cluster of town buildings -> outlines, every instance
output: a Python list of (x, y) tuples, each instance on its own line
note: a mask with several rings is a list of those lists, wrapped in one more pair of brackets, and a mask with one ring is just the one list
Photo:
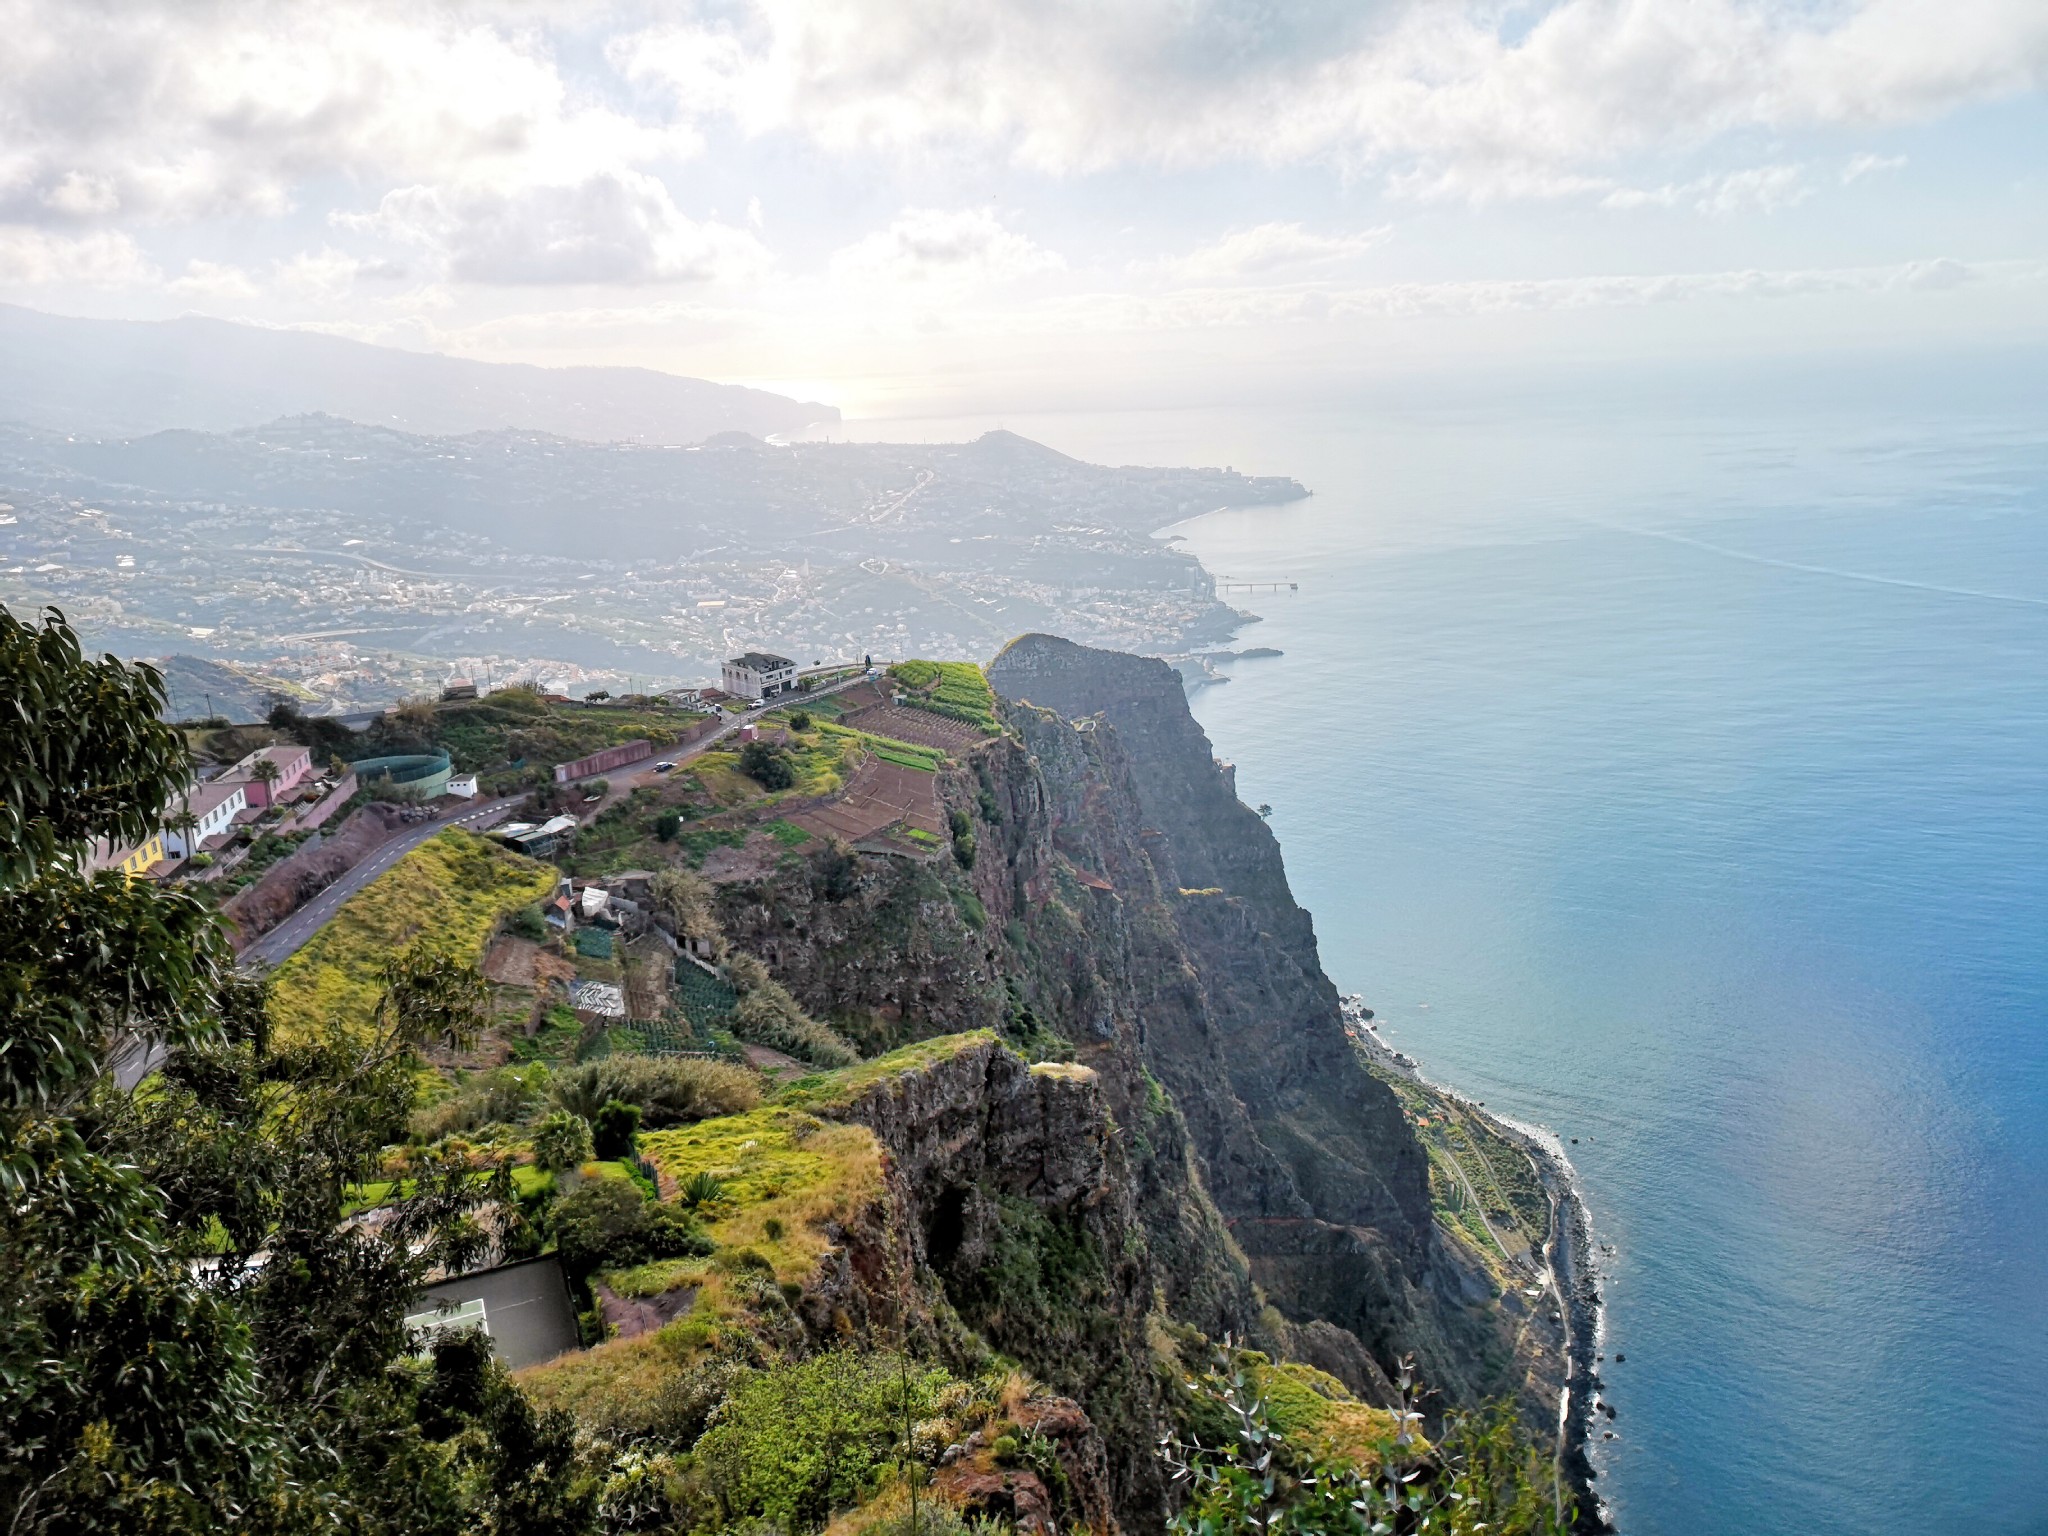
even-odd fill
[(170, 809), (163, 828), (139, 842), (116, 844), (101, 839), (87, 857), (87, 872), (116, 869), (131, 877), (160, 878), (198, 853), (213, 853), (225, 847), (241, 827), (259, 821), (267, 811), (299, 797), (313, 775), (311, 750), (300, 745), (282, 745), (257, 749), (212, 780), (191, 783)]
[[(477, 776), (452, 774), (443, 755), (436, 772), (405, 785), (401, 759), (367, 759), (335, 777), (316, 776), (310, 748), (287, 744), (257, 749), (214, 778), (190, 783), (171, 809), (162, 828), (141, 841), (117, 844), (102, 839), (87, 858), (88, 873), (115, 868), (132, 878), (162, 879), (199, 855), (215, 855), (229, 846), (240, 830), (271, 816), (280, 832), (316, 829), (364, 784), (379, 776), (423, 792), (417, 798), (472, 797), (478, 793)], [(735, 700), (757, 703), (799, 690), (803, 685), (796, 661), (765, 651), (749, 651), (722, 664), (722, 686), (675, 691), (679, 703), (713, 706)], [(499, 829), (496, 835), (536, 858), (548, 858), (577, 824), (574, 817), (557, 816), (540, 823), (514, 823)], [(618, 761), (601, 763), (595, 758), (564, 766), (558, 777), (577, 777), (647, 755), (647, 743), (637, 741), (602, 754)], [(453, 679), (443, 689), (443, 701), (474, 699), (480, 691), (471, 679)]]

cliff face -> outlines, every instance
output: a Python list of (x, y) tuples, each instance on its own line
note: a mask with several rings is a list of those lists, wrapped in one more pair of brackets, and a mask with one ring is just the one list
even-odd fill
[(918, 1269), (936, 1278), (959, 1321), (1083, 1406), (1103, 1433), (1118, 1510), (1129, 1524), (1160, 1508), (1153, 1447), (1163, 1414), (1152, 1320), (1236, 1337), (1327, 1371), (1368, 1402), (1391, 1402), (1390, 1376), (1405, 1355), (1446, 1404), (1523, 1391), (1533, 1419), (1555, 1414), (1555, 1379), (1530, 1353), (1524, 1310), (1432, 1216), (1428, 1160), (1393, 1093), (1360, 1062), (1267, 825), (1240, 802), (1166, 665), (1035, 636), (1015, 642), (989, 669), (1009, 731), (940, 776), (941, 797), (974, 831), (974, 860), (859, 857), (851, 873), (822, 854), (720, 889), (717, 914), (731, 942), (762, 957), (804, 1006), (873, 1050), (980, 1028), (1028, 1055), (1063, 1039), (1078, 1066), (1030, 1071), (992, 1043), (876, 1084), (828, 1114), (869, 1125), (886, 1148)]
[(1028, 1067), (1005, 1046), (974, 1038), (930, 1065), (881, 1077), (823, 1113), (869, 1127), (889, 1154), (889, 1184), (918, 1272), (932, 1277), (960, 1322), (997, 1350), (1021, 1360), (1053, 1391), (1085, 1404), (1097, 1448), (1108, 1446), (1106, 1502), (1126, 1511), (1156, 1510), (1163, 1502), (1163, 1480), (1152, 1448), (1165, 1415), (1144, 1329), (1155, 1283), (1123, 1145), (1093, 1070), (1063, 1063)]
[[(1140, 822), (1134, 842), (1142, 863), (1124, 857), (1098, 902), (1143, 908), (1180, 964), (1174, 1007), (1141, 993), (1132, 999), (1139, 1058), (1171, 1092), (1190, 1125), (1199, 1177), (1225, 1218), (1254, 1279), (1287, 1323), (1278, 1342), (1370, 1396), (1402, 1355), (1413, 1353), (1425, 1378), (1456, 1401), (1521, 1385), (1505, 1375), (1491, 1287), (1464, 1257), (1441, 1242), (1431, 1216), (1427, 1159), (1390, 1089), (1366, 1071), (1345, 1034), (1335, 989), (1321, 969), (1311, 918), (1292, 898), (1278, 844), (1263, 820), (1237, 799), (1234, 782), (1189, 711), (1180, 680), (1165, 663), (1030, 635), (1014, 643), (988, 668), (991, 681), (1034, 748), (1065, 735), (1098, 740), (1111, 796)], [(1052, 798), (1056, 846), (1090, 796), (1085, 780)], [(1057, 784), (1068, 753), (1038, 751), (1042, 773)]]

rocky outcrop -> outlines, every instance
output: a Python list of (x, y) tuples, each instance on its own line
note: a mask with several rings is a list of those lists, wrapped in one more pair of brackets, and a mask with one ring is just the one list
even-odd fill
[(1057, 1392), (1080, 1400), (1108, 1448), (1108, 1494), (1120, 1509), (1159, 1509), (1164, 1488), (1153, 1448), (1165, 1419), (1144, 1330), (1155, 1283), (1123, 1147), (1094, 1071), (1065, 1063), (1030, 1066), (991, 1038), (969, 1038), (935, 1060), (885, 1074), (819, 1113), (866, 1126), (888, 1154), (888, 1179), (916, 1269), (933, 1275), (959, 1320), (994, 1348), (1020, 1361)]
[[(888, 1152), (905, 1238), (958, 1322), (1080, 1404), (1105, 1438), (1116, 1508), (1127, 1527), (1148, 1528), (1161, 1508), (1153, 1448), (1164, 1411), (1145, 1326), (1152, 1311), (1216, 1339), (1226, 1333), (1327, 1372), (1368, 1403), (1391, 1404), (1399, 1362), (1410, 1355), (1439, 1407), (1525, 1389), (1533, 1423), (1554, 1419), (1557, 1383), (1525, 1372), (1495, 1281), (1432, 1220), (1427, 1159), (1392, 1092), (1361, 1065), (1267, 824), (1242, 805), (1166, 665), (1032, 635), (1013, 644), (990, 668), (1006, 730), (939, 775), (940, 802), (973, 826), (972, 863), (855, 855), (829, 848), (718, 890), (718, 916), (730, 942), (765, 959), (803, 1006), (873, 1052), (971, 1028), (994, 1037), (872, 1082), (826, 1114), (867, 1124)], [(1079, 1069), (1027, 1069), (999, 1040), (1021, 1053), (1070, 1055)]]
[(1081, 859), (1100, 858), (1111, 891), (1089, 891), (1090, 922), (1151, 935), (1129, 996), (1139, 1062), (1165, 1086), (1188, 1123), (1199, 1178), (1284, 1324), (1265, 1328), (1364, 1395), (1382, 1393), (1396, 1360), (1413, 1353), (1425, 1378), (1455, 1402), (1521, 1385), (1500, 1373), (1491, 1285), (1437, 1238), (1429, 1201), (1428, 1162), (1390, 1090), (1365, 1070), (1345, 1034), (1335, 989), (1321, 969), (1311, 917), (1292, 899), (1278, 843), (1261, 817), (1237, 800), (1232, 771), (1218, 761), (1167, 664), (1034, 635), (1012, 642), (988, 673), (1047, 784), (1052, 845)]
[[(1011, 1525), (1024, 1536), (1055, 1536), (1060, 1530), (1081, 1530), (1100, 1536), (1116, 1536), (1119, 1528), (1109, 1487), (1106, 1450), (1101, 1434), (1080, 1406), (1070, 1399), (1037, 1397), (1020, 1404), (1010, 1417), (985, 1426), (948, 1451), (933, 1482), (935, 1493), (966, 1515)], [(1035, 1438), (1051, 1448), (1053, 1463), (1040, 1468), (1031, 1465), (1013, 1449), (1020, 1438)]]

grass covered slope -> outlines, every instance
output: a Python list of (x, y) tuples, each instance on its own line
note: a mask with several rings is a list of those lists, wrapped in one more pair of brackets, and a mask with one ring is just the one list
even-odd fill
[(765, 1342), (778, 1348), (796, 1343), (790, 1305), (813, 1279), (823, 1258), (884, 1194), (883, 1157), (874, 1135), (863, 1126), (833, 1124), (778, 1106), (639, 1136), (638, 1150), (693, 1207), (715, 1249), (707, 1256), (668, 1259), (601, 1272), (594, 1278), (620, 1297), (651, 1298), (683, 1293), (684, 1310), (658, 1331), (613, 1340), (520, 1373), (521, 1385), (542, 1405), (572, 1409), (583, 1422), (644, 1432), (660, 1417), (684, 1373), (711, 1357), (753, 1358)]
[(382, 988), (381, 967), (414, 940), (426, 936), (477, 958), (500, 916), (544, 898), (555, 886), (557, 872), (469, 833), (450, 828), (421, 845), (342, 906), (332, 921), (276, 971), (271, 986), (271, 1015), (284, 1039), (305, 1038), (327, 1029), (360, 1027), (371, 1020)]

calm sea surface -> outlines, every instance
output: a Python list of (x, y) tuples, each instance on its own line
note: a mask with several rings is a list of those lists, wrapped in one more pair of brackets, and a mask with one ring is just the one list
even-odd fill
[[(1618, 1417), (1597, 1455), (1603, 1489), (1630, 1535), (2048, 1531), (2048, 433), (1979, 416), (1853, 411), (1830, 417), (1361, 410), (1285, 416), (1219, 412), (1007, 421), (1065, 451), (1115, 462), (1217, 462), (1300, 477), (1317, 494), (1293, 507), (1213, 515), (1176, 530), (1219, 577), (1299, 582), (1298, 594), (1233, 599), (1264, 616), (1238, 643), (1280, 647), (1284, 658), (1241, 662), (1194, 704), (1249, 803), (1269, 802), (1298, 898), (1315, 914), (1325, 965), (1435, 1077), (1568, 1138), (1608, 1260), (1607, 1377)], [(874, 436), (960, 435), (896, 422)]]

